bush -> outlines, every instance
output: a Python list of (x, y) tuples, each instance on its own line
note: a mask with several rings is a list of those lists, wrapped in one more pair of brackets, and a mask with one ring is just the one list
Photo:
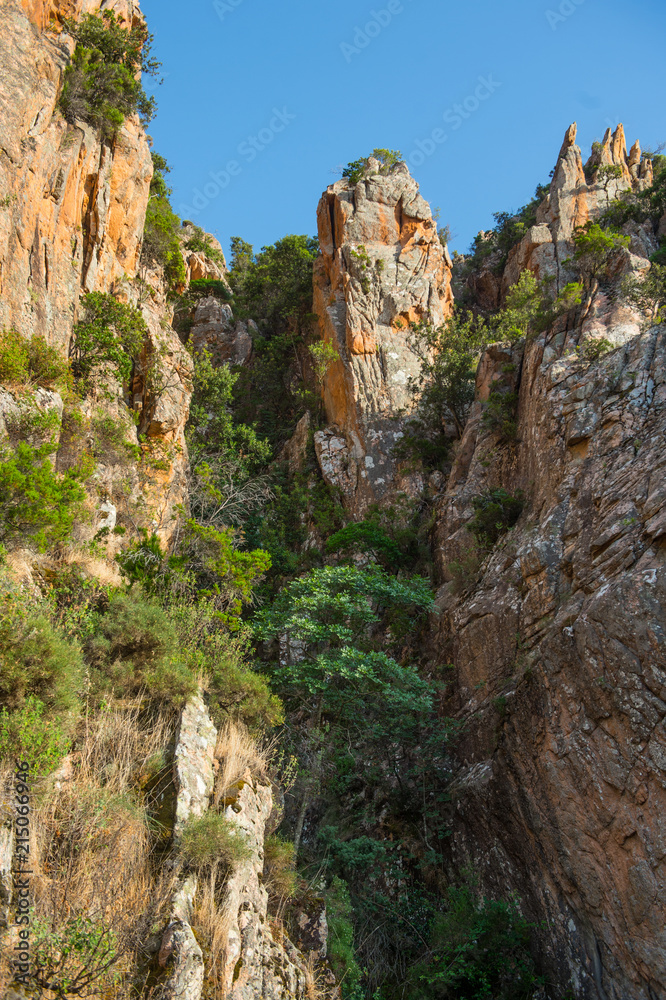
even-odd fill
[(402, 160), (402, 155), (400, 151), (377, 148), (367, 157), (354, 161), (350, 162), (344, 170), (342, 176), (349, 179), (351, 185), (356, 185), (365, 175), (368, 169), (369, 163), (369, 159), (372, 157), (379, 161), (380, 167), (379, 174), (386, 174), (390, 172), (391, 168)]
[(209, 811), (203, 817), (189, 820), (183, 831), (180, 843), (180, 852), (185, 863), (199, 872), (208, 870), (220, 864), (231, 871), (252, 857), (252, 852), (239, 827), (220, 813)]
[(170, 201), (172, 190), (168, 186), (164, 175), (171, 171), (165, 159), (153, 151), (152, 156), (154, 171), (150, 189), (150, 197), (146, 212), (140, 261), (144, 267), (159, 267), (163, 269), (168, 290), (173, 293), (186, 283), (187, 272), (180, 248), (179, 234), (181, 225), (179, 217), (174, 213)]
[(507, 530), (517, 522), (524, 507), (525, 501), (522, 491), (518, 491), (514, 496), (501, 487), (487, 490), (472, 498), (472, 504), (476, 512), (474, 517), (467, 525), (467, 529), (474, 534), (479, 544), (484, 548), (491, 548)]
[(3, 331), (0, 343), (0, 383), (11, 386), (15, 385), (37, 387), (52, 389), (60, 384), (67, 384), (69, 373), (69, 362), (61, 357), (56, 348), (48, 345), (43, 337), (35, 335), (28, 339), (24, 338), (15, 331)]
[(60, 100), (60, 108), (66, 120), (73, 124), (80, 119), (89, 123), (98, 131), (103, 140), (113, 141), (126, 118), (137, 112), (145, 126), (155, 113), (155, 98), (148, 98), (141, 84), (140, 71), (155, 76), (159, 65), (149, 57), (152, 39), (143, 23), (138, 23), (127, 29), (112, 11), (105, 11), (102, 15), (87, 14), (79, 21), (67, 18), (64, 23), (65, 28), (77, 42), (71, 63), (67, 68)]
[(55, 473), (51, 457), (56, 448), (52, 445), (46, 444), (35, 447), (25, 442), (18, 442), (14, 450), (5, 448), (0, 460), (0, 541), (32, 541), (42, 551), (53, 545), (63, 543), (70, 537), (75, 523), (87, 516), (84, 506), (86, 492), (82, 484), (92, 473), (93, 466), (89, 458), (61, 474)]
[(578, 269), (587, 287), (593, 282), (606, 274), (612, 261), (620, 250), (628, 248), (630, 241), (630, 237), (621, 234), (609, 228), (604, 230), (599, 223), (589, 222), (584, 226), (578, 228), (574, 234), (574, 254), (571, 261)]
[(57, 718), (44, 718), (45, 705), (37, 698), (29, 694), (21, 708), (11, 713), (5, 708), (0, 709), (0, 759), (28, 761), (32, 777), (47, 775), (54, 771), (71, 746), (71, 740), (64, 730), (61, 721)]
[(224, 281), (213, 279), (197, 279), (190, 282), (187, 291), (188, 296), (198, 298), (210, 296), (217, 297), (227, 301), (233, 298), (232, 292)]
[(623, 296), (642, 312), (645, 317), (645, 327), (650, 327), (666, 321), (666, 262), (662, 265), (654, 260), (657, 255), (653, 255), (651, 267), (648, 273), (638, 278), (629, 276), (623, 280), (622, 291)]
[(335, 974), (337, 982), (341, 983), (343, 1000), (355, 1000), (360, 993), (360, 985), (363, 973), (355, 957), (354, 944), (354, 930), (352, 922), (352, 909), (348, 885), (335, 875), (326, 893), (327, 918), (329, 931), (328, 940), (328, 959)]
[(518, 427), (517, 422), (517, 411), (519, 398), (517, 393), (504, 387), (494, 387), (490, 390), (486, 407), (483, 414), (483, 423), (491, 431), (499, 432), (502, 440), (510, 441), (516, 440)]
[(86, 641), (86, 655), (102, 680), (102, 685), (110, 683), (123, 694), (146, 694), (154, 700), (181, 706), (197, 689), (196, 680), (186, 663), (186, 657), (180, 649), (174, 625), (160, 605), (134, 590), (130, 593), (117, 593), (111, 597), (106, 611), (100, 615), (95, 633)]
[(113, 968), (120, 958), (116, 936), (104, 923), (87, 916), (67, 916), (57, 928), (43, 920), (33, 920), (31, 931), (32, 970), (31, 977), (41, 996), (44, 990), (61, 999), (72, 997), (111, 996), (117, 983)]
[(204, 232), (202, 228), (194, 225), (194, 234), (185, 244), (185, 249), (195, 252), (201, 253), (208, 259), (216, 263), (219, 267), (224, 268), (226, 264), (223, 252), (212, 245), (212, 237)]
[(22, 724), (20, 716), (9, 726), (8, 733), (17, 732), (16, 725), (37, 725), (36, 716), (37, 709), (35, 699), (50, 710), (63, 714), (73, 712), (78, 708), (78, 695), (83, 682), (84, 665), (78, 646), (66, 641), (42, 611), (19, 602), (19, 596), (10, 593), (4, 603), (0, 617), (0, 704), (12, 712), (25, 711)]
[(411, 970), (408, 979), (410, 997), (421, 1000), (531, 1000), (542, 981), (537, 977), (529, 946), (532, 926), (522, 915), (515, 900), (501, 901), (475, 898), (472, 886), (469, 882), (460, 887), (452, 886), (447, 891), (447, 910), (435, 920), (431, 935), (431, 957)]
[(296, 858), (295, 844), (278, 835), (270, 835), (265, 838), (264, 851), (264, 884), (270, 896), (279, 900), (291, 899), (295, 894), (298, 882), (298, 877), (295, 870)]
[(132, 306), (119, 302), (111, 294), (96, 292), (85, 295), (82, 301), (84, 316), (75, 326), (71, 351), (73, 372), (76, 378), (86, 382), (94, 375), (105, 377), (114, 377), (127, 386), (148, 335), (147, 326), (139, 310)]

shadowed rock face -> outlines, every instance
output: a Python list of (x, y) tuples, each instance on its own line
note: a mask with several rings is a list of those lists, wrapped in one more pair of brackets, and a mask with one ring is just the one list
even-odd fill
[(315, 269), (314, 310), (318, 317), (322, 339), (336, 348), (340, 359), (331, 365), (325, 379), (324, 398), (330, 430), (314, 437), (326, 479), (341, 487), (350, 508), (360, 512), (366, 504), (387, 494), (396, 484), (397, 469), (391, 452), (402, 435), (400, 411), (412, 405), (407, 383), (419, 370), (418, 358), (409, 345), (408, 326), (423, 320), (439, 326), (451, 313), (450, 262), (446, 249), (441, 245), (429, 206), (422, 197), (405, 164), (399, 164), (387, 174), (381, 174), (379, 164), (371, 158), (367, 176), (353, 187), (346, 179), (328, 187), (318, 206), (318, 226), (321, 254)]
[[(458, 769), (452, 812), (451, 868), (472, 861), (486, 891), (504, 897), (509, 889), (521, 896), (525, 912), (539, 923), (540, 950), (552, 982), (588, 1000), (639, 1000), (666, 995), (666, 642), (666, 324), (640, 333), (636, 314), (622, 329), (611, 291), (598, 294), (585, 321), (576, 315), (528, 343), (492, 345), (478, 366), (476, 398), (438, 511), (434, 552), (440, 579), (451, 580), (454, 561), (467, 558), (474, 540), (465, 527), (474, 512), (472, 497), (497, 486), (525, 492), (526, 506), (518, 523), (476, 567), (470, 559), (460, 594), (444, 583), (439, 592), (438, 657), (456, 668), (448, 711), (467, 723), (456, 750)], [(585, 187), (582, 163), (570, 131), (559, 159), (549, 200), (540, 210), (544, 238), (525, 259), (531, 267), (541, 250), (567, 245), (574, 226), (602, 211), (596, 194)], [(516, 441), (507, 442), (482, 419), (493, 382), (518, 395)], [(623, 168), (624, 187), (647, 182), (649, 169), (625, 150), (620, 129), (597, 153)], [(576, 345), (601, 334), (616, 347), (594, 363), (571, 353)], [(646, 248), (622, 256), (627, 270), (647, 269)]]

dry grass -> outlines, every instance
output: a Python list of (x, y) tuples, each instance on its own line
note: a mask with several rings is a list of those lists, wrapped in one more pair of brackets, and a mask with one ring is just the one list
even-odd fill
[(149, 793), (164, 767), (173, 724), (167, 715), (143, 716), (138, 700), (83, 721), (69, 765), (34, 787), (33, 799), (31, 860), (34, 872), (32, 883), (35, 905), (35, 925), (62, 937), (75, 918), (88, 918), (114, 935), (118, 961), (95, 985), (95, 995), (117, 1000), (125, 997), (144, 945), (155, 923), (165, 919), (173, 890), (175, 873), (157, 865), (148, 823)]
[(217, 901), (220, 896), (220, 874), (215, 868), (206, 878), (201, 880), (195, 903), (192, 924), (205, 955), (206, 977), (210, 984), (214, 995), (222, 1000), (224, 996), (224, 985), (223, 978), (226, 961), (229, 931), (232, 925), (232, 915), (219, 907)]
[(220, 764), (215, 784), (214, 803), (217, 807), (228, 791), (242, 779), (248, 770), (252, 777), (267, 781), (268, 769), (275, 750), (275, 744), (271, 743), (262, 747), (241, 723), (229, 721), (220, 730), (214, 755)]
[(335, 984), (331, 984), (328, 980), (326, 968), (316, 961), (311, 954), (307, 956), (305, 964), (303, 968), (305, 976), (305, 995), (308, 1000), (332, 1000), (330, 998), (339, 996), (339, 991)]

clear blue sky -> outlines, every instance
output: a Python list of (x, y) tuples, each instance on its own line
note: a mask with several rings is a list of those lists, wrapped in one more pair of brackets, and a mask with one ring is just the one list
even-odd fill
[(492, 224), (493, 211), (517, 209), (531, 197), (537, 182), (547, 182), (567, 126), (576, 119), (584, 154), (608, 126), (623, 121), (630, 144), (639, 137), (644, 147), (666, 142), (666, 2), (660, 0), (438, 0), (198, 0), (143, 0), (142, 6), (155, 40), (155, 54), (163, 63), (164, 84), (155, 90), (160, 110), (149, 128), (156, 149), (170, 161), (174, 208), (217, 235), (226, 250), (231, 236), (238, 234), (259, 248), (289, 233), (316, 233), (316, 206), (322, 190), (339, 177), (342, 166), (380, 146), (402, 150), (425, 196), (455, 234), (452, 247), (464, 252), (477, 231)]

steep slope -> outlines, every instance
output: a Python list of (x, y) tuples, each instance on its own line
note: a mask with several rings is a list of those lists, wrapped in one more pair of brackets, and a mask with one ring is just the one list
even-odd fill
[[(448, 583), (440, 589), (439, 657), (456, 667), (449, 708), (466, 724), (457, 752), (451, 864), (473, 861), (488, 892), (516, 891), (540, 928), (538, 934), (552, 981), (582, 997), (620, 999), (664, 996), (664, 946), (666, 761), (665, 690), (666, 491), (663, 443), (666, 430), (666, 329), (663, 325), (639, 334), (640, 317), (616, 300), (617, 280), (598, 292), (583, 323), (580, 314), (526, 343), (491, 346), (479, 368), (475, 401), (448, 483), (438, 505), (434, 550), (440, 575), (450, 580), (453, 562), (469, 559), (475, 542), (465, 527), (474, 512), (472, 500), (489, 488), (523, 489), (527, 505), (518, 523), (477, 567), (473, 558), (456, 594)], [(573, 226), (597, 217), (607, 206), (596, 185), (587, 186), (574, 130), (568, 131), (541, 221), (511, 254), (502, 281), (508, 287), (524, 267), (562, 279), (562, 261), (571, 256)], [(651, 179), (651, 166), (634, 149), (628, 159), (620, 129), (602, 145), (601, 161), (622, 167), (617, 187), (638, 189)], [(483, 419), (491, 387), (508, 383), (518, 395), (516, 440), (507, 441)], [(618, 271), (644, 271), (656, 246), (652, 225), (631, 223), (631, 253), (625, 251)], [(596, 362), (575, 351), (576, 346), (601, 335), (615, 347)]]

